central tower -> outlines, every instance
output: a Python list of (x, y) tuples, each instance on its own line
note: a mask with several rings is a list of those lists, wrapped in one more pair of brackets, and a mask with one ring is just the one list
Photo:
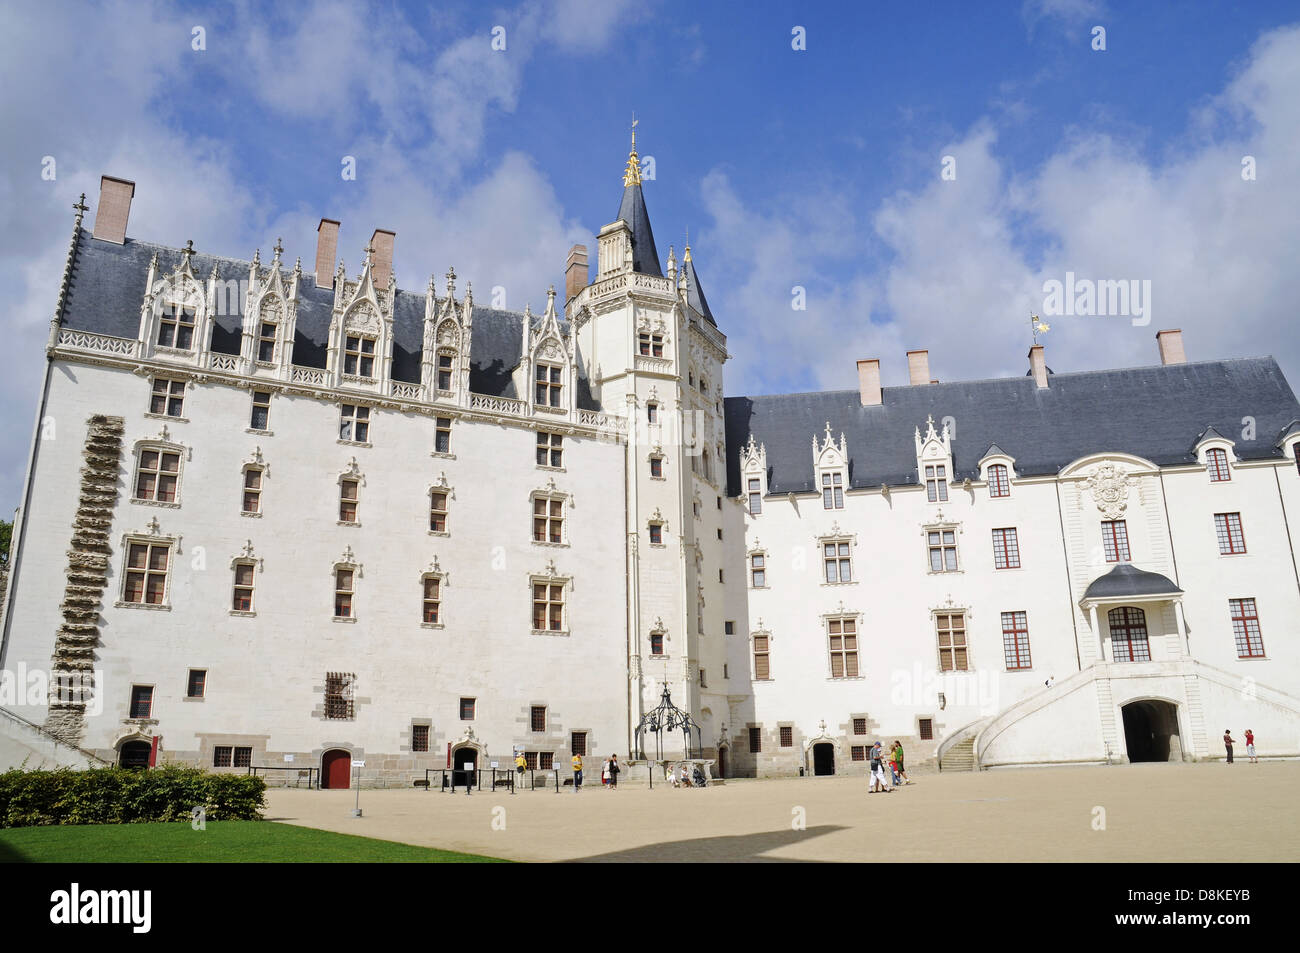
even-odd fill
[[(665, 269), (660, 262), (643, 193), (634, 124), (618, 217), (598, 234), (597, 274), (567, 302), (566, 313), (576, 332), (595, 400), (607, 411), (625, 413), (629, 423), (624, 486), (628, 580), (628, 745), (640, 716), (659, 702), (662, 682), (671, 687), (673, 698), (699, 721), (705, 757), (715, 752), (729, 717), (725, 666), (722, 529), (726, 494), (725, 447), (722, 414), (722, 365), (727, 358), (724, 336), (718, 330), (703, 295), (688, 244), (680, 270), (671, 247)], [(748, 680), (737, 678), (737, 690)]]

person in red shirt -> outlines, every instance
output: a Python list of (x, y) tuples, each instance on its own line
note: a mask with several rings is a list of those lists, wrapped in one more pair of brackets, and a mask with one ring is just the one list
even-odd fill
[(1255, 748), (1253, 731), (1249, 729), (1245, 730), (1245, 739), (1247, 751), (1250, 763), (1257, 763), (1256, 751)]

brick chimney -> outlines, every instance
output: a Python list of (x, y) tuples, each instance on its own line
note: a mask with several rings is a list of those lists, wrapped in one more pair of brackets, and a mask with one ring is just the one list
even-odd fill
[(565, 275), (566, 303), (577, 295), (587, 286), (589, 274), (588, 254), (586, 246), (581, 244), (576, 244), (571, 249), (567, 257)]
[(931, 382), (928, 360), (928, 350), (914, 350), (907, 352), (910, 385), (918, 385), (927, 384)]
[(882, 404), (882, 396), (880, 372), (880, 361), (876, 359), (858, 360), (857, 365), (860, 394), (860, 402), (862, 406), (873, 406)]
[(321, 288), (333, 288), (340, 223), (335, 220), (322, 218), (318, 226), (318, 237), (315, 270), (316, 287)]
[(372, 234), (371, 245), (374, 250), (372, 270), (372, 278), (376, 287), (382, 289), (388, 289), (392, 272), (395, 238), (395, 232), (384, 229), (376, 229)]
[(1045, 361), (1044, 347), (1040, 345), (1033, 345), (1028, 353), (1031, 371), (1038, 388), (1048, 388), (1048, 380), (1047, 367)]
[(101, 189), (93, 232), (94, 238), (124, 245), (128, 217), (135, 189), (135, 182), (110, 176), (104, 174), (101, 178)]
[(1156, 336), (1163, 365), (1182, 364), (1186, 363), (1186, 359), (1182, 337), (1181, 329), (1169, 329), (1157, 332)]

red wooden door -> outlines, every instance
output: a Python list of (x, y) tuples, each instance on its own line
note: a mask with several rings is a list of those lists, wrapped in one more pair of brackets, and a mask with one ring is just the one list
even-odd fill
[(321, 781), (321, 787), (329, 789), (345, 789), (350, 787), (351, 781), (351, 757), (349, 751), (338, 749), (334, 749), (325, 753), (322, 764)]

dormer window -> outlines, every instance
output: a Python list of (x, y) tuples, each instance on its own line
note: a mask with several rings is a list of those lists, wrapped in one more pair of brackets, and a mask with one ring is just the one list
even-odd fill
[(443, 392), (452, 392), (452, 384), (453, 354), (438, 354), (437, 359), (437, 369), (436, 390)]
[(196, 309), (173, 304), (169, 309), (163, 311), (160, 318), (158, 342), (159, 346), (188, 350), (192, 349)]
[(1002, 464), (991, 464), (988, 470), (988, 484), (990, 497), (995, 498), (1010, 497), (1007, 467)]
[(347, 335), (346, 340), (344, 362), (344, 373), (365, 378), (374, 378), (375, 339), (358, 335)]
[(272, 363), (274, 359), (277, 328), (275, 322), (260, 322), (257, 358), (258, 363)]
[(945, 465), (926, 465), (925, 470), (927, 497), (928, 502), (948, 502), (948, 489)]
[(1227, 482), (1231, 480), (1226, 450), (1218, 448), (1212, 448), (1206, 451), (1206, 464), (1210, 482)]
[(760, 490), (760, 480), (756, 478), (752, 478), (747, 480), (748, 492), (748, 508), (751, 515), (760, 515), (762, 507), (762, 496)]
[(538, 363), (535, 370), (535, 404), (542, 406), (561, 407), (562, 386), (561, 382), (562, 368), (557, 365)]
[(842, 509), (844, 505), (843, 498), (843, 484), (841, 472), (823, 473), (821, 477), (824, 509)]

